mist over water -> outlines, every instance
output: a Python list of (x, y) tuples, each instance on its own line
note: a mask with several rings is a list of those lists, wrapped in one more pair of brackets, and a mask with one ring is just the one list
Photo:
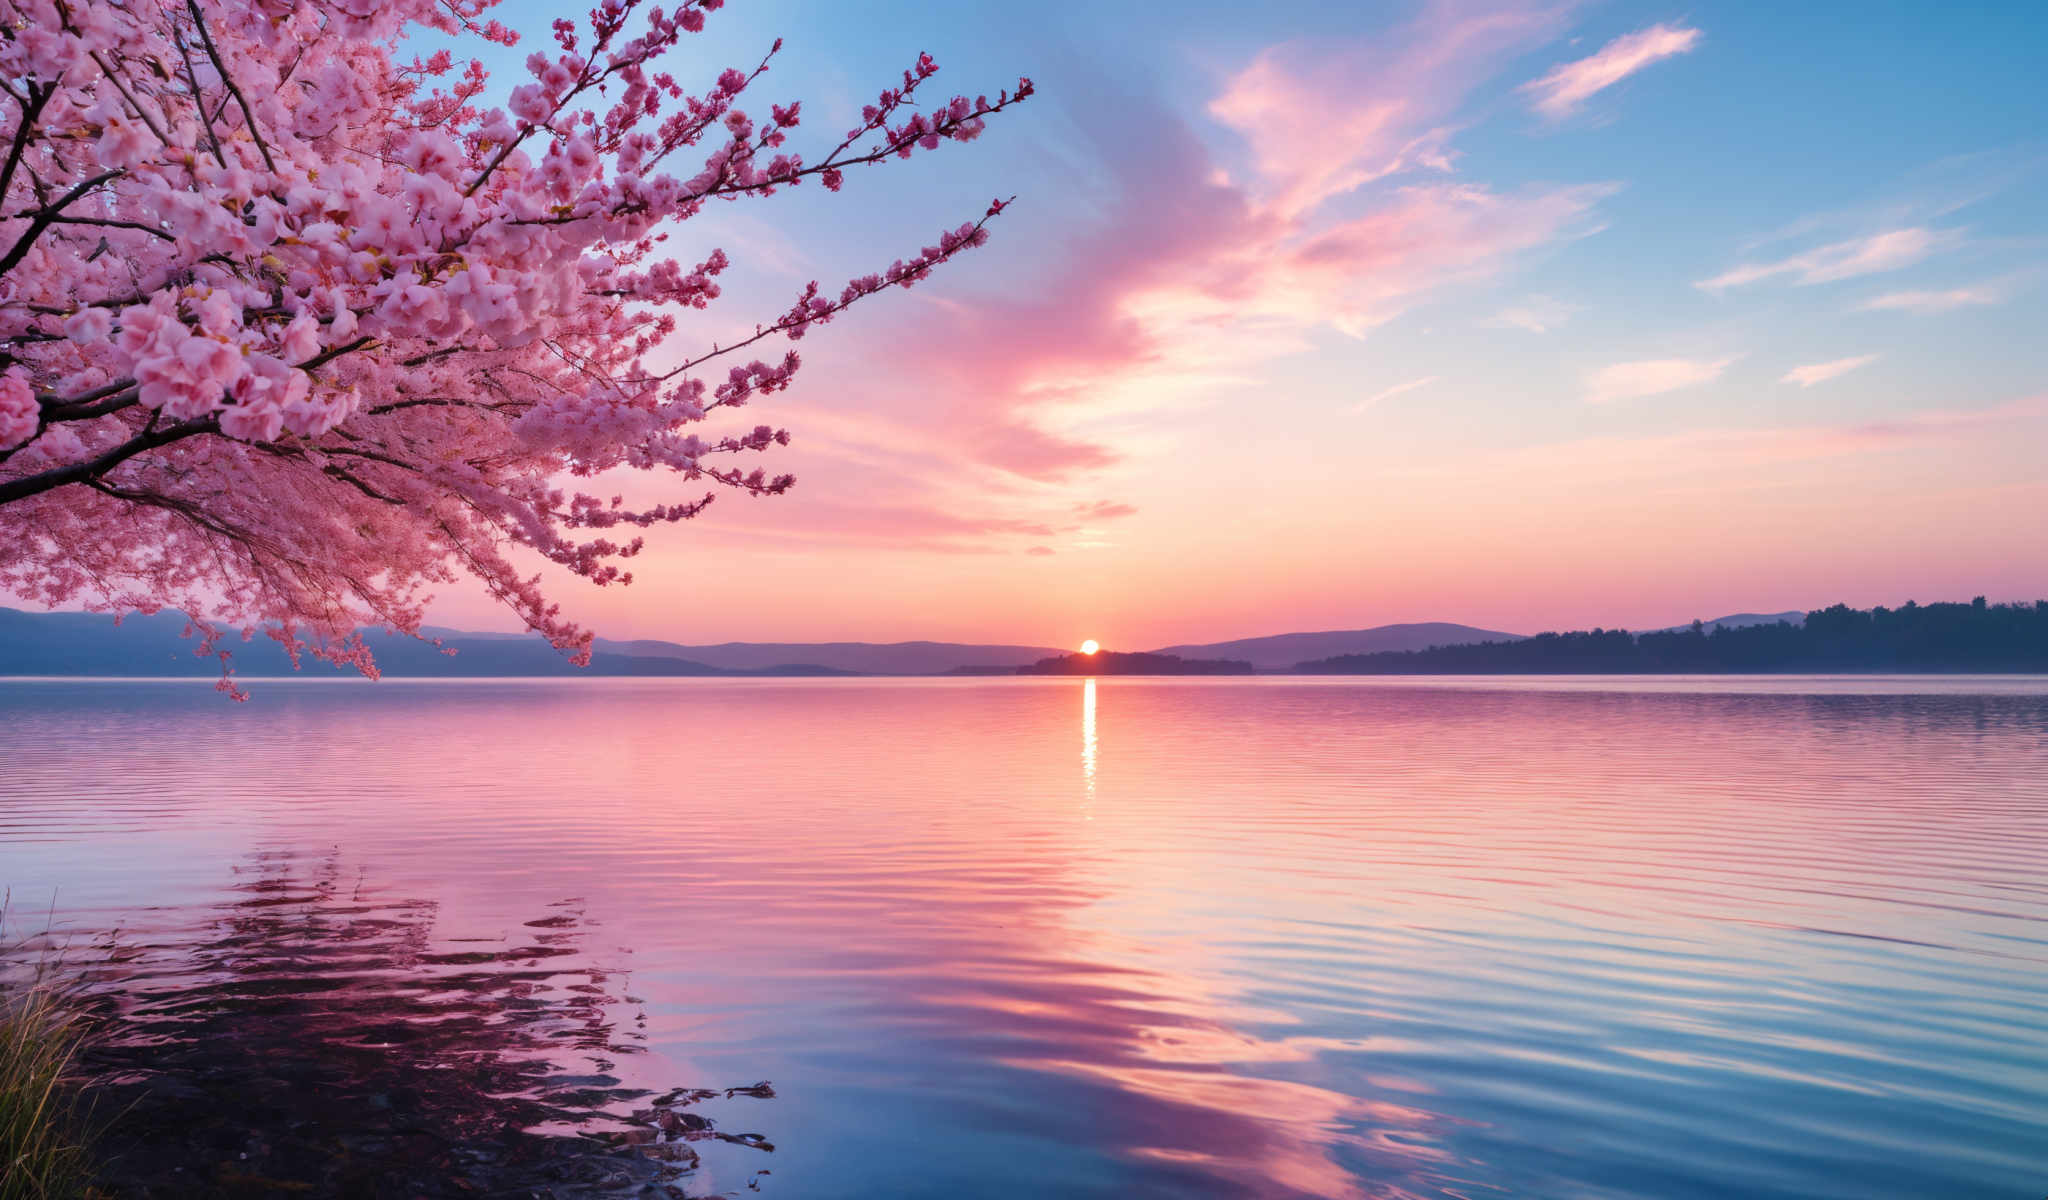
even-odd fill
[[(256, 681), (250, 705), (228, 705), (201, 683), (0, 682), (0, 869), (17, 925), (50, 923), (76, 946), (131, 948), (95, 985), (140, 1030), (227, 991), (273, 1019), (286, 1000), (289, 1042), (333, 1037), (367, 1065), (444, 1002), (463, 1017), (413, 1052), (471, 1064), (477, 1091), (520, 1096), (520, 1122), (632, 1140), (677, 1088), (731, 1141), (668, 1118), (690, 1195), (758, 1187), (779, 1196), (2035, 1197), (2048, 1182), (2048, 679), (902, 680)], [(438, 1092), (419, 1103), (453, 1128), (466, 1119)], [(120, 1062), (128, 1086), (151, 1069), (141, 1054)], [(770, 1099), (721, 1091), (772, 1080)]]

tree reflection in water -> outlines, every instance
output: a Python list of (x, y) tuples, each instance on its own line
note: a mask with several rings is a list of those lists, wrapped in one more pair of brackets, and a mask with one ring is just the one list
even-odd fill
[(699, 1165), (696, 1144), (712, 1139), (772, 1151), (762, 1135), (725, 1132), (693, 1108), (705, 1101), (773, 1097), (769, 1084), (719, 1090), (682, 1088), (660, 1094), (625, 1085), (614, 1073), (619, 1058), (645, 1049), (636, 1000), (622, 993), (623, 974), (595, 964), (581, 947), (585, 922), (576, 900), (560, 902), (504, 940), (464, 942), (434, 938), (435, 904), (378, 896), (327, 861), (309, 872), (288, 855), (260, 857), (228, 901), (182, 932), (110, 935), (89, 954), (67, 952), (101, 1033), (85, 1057), (87, 1100), (104, 1121), (102, 1191), (121, 1197), (297, 1195), (371, 1197), (514, 1196), (681, 1196)]

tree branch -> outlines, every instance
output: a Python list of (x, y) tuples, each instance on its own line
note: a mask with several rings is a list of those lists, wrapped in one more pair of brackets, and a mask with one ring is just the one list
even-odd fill
[(236, 101), (243, 114), (251, 135), (267, 168), (275, 175), (277, 167), (262, 136), (250, 106), (224, 64), (212, 39), (196, 0), (187, 0), (188, 9), (193, 17), (205, 49), (224, 85)]
[[(58, 218), (64, 208), (98, 186), (124, 174), (124, 170), (116, 168), (101, 173), (78, 184), (62, 197), (40, 209), (33, 210), (34, 218), (29, 228), (0, 262), (0, 275), (4, 275), (24, 258), (42, 232)], [(30, 216), (26, 213), (19, 216)]]
[(44, 425), (80, 420), (94, 419), (120, 411), (136, 403), (140, 392), (133, 379), (125, 379), (88, 393), (73, 401), (46, 404), (40, 415)]
[[(175, 243), (177, 239), (174, 235), (160, 228), (136, 221), (106, 218), (58, 216), (51, 219), (51, 223), (130, 229), (146, 233), (163, 241)], [(28, 213), (16, 214), (17, 218), (28, 216)]]
[[(874, 291), (857, 293), (833, 302), (823, 311), (786, 316), (774, 323), (759, 329), (754, 335), (728, 346), (718, 347), (659, 375), (634, 379), (629, 382), (664, 382), (707, 362), (739, 350), (778, 333), (828, 320), (860, 300), (892, 286), (904, 286), (900, 281), (888, 281)], [(1015, 196), (992, 209), (973, 225), (973, 231), (979, 233), (997, 215), (1015, 201)], [(958, 248), (926, 264), (927, 269), (940, 265), (960, 253)]]
[(28, 85), (28, 99), (23, 102), (23, 112), (13, 138), (4, 167), (0, 167), (0, 202), (4, 202), (17, 167), (21, 161), (36, 121), (56, 89), (55, 85), (39, 93), (32, 83)]
[(204, 95), (189, 53), (189, 48), (181, 32), (176, 29), (174, 21), (173, 26), (173, 40), (179, 52), (193, 95), (195, 107), (199, 113), (213, 155), (219, 165), (225, 168), (227, 164), (212, 119), (207, 113)]
[(219, 432), (217, 420), (210, 417), (157, 429), (149, 429), (92, 459), (37, 474), (0, 482), (0, 504), (5, 504), (70, 484), (95, 481), (108, 471), (138, 454), (194, 436)]

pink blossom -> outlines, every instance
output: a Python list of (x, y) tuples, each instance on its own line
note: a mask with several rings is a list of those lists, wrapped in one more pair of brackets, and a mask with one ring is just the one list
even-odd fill
[(222, 289), (215, 289), (208, 292), (193, 308), (200, 329), (209, 334), (224, 338), (236, 332), (240, 326), (241, 307), (228, 292)]
[(552, 105), (543, 89), (539, 85), (527, 84), (514, 89), (511, 96), (510, 107), (512, 114), (524, 122), (534, 125), (544, 124), (552, 113)]
[[(663, 253), (663, 237), (720, 198), (768, 196), (813, 177), (836, 192), (849, 172), (977, 136), (987, 118), (1031, 94), (1028, 79), (992, 101), (922, 95), (938, 66), (921, 55), (843, 137), (799, 154), (800, 103), (763, 100), (765, 121), (737, 106), (769, 64), (725, 69), (693, 92), (662, 68), (722, 0), (601, 0), (584, 21), (555, 20), (552, 53), (532, 55), (504, 110), (479, 108), (491, 85), (479, 66), (454, 75), (461, 48), (399, 59), (394, 50), (416, 33), (510, 45), (511, 32), (480, 17), (494, 0), (399, 0), (319, 6), (199, 0), (25, 5), (11, 40), (0, 39), (0, 68), (52, 90), (31, 123), (21, 103), (0, 103), (0, 145), (16, 148), (0, 213), (24, 213), (59, 197), (86, 221), (15, 223), (22, 250), (0, 278), (0, 338), (15, 360), (0, 378), (0, 592), (112, 609), (180, 606), (375, 675), (358, 625), (416, 631), (434, 590), (467, 575), (578, 662), (592, 643), (540, 584), (540, 561), (596, 584), (625, 584), (641, 542), (594, 532), (690, 520), (724, 490), (775, 496), (794, 480), (736, 460), (786, 446), (788, 431), (733, 416), (793, 386), (802, 362), (766, 340), (800, 338), (865, 296), (914, 283), (982, 239), (999, 206), (890, 267), (829, 293), (814, 283), (752, 339), (690, 352), (680, 321), (720, 299), (730, 259), (717, 250), (690, 266)], [(662, 472), (680, 491), (641, 506), (602, 502), (573, 485), (618, 470)], [(201, 620), (194, 628), (209, 653), (219, 627)]]
[(302, 437), (317, 437), (340, 425), (355, 410), (357, 399), (353, 392), (324, 391), (316, 393), (308, 392), (281, 405), (285, 429)]
[(67, 317), (63, 324), (66, 337), (73, 342), (82, 346), (90, 346), (107, 340), (111, 331), (113, 318), (105, 309), (87, 306)]
[(19, 457), (26, 459), (29, 467), (39, 470), (65, 465), (81, 460), (87, 456), (88, 450), (81, 437), (69, 423), (47, 426), (43, 433), (19, 452)]
[(95, 145), (95, 154), (101, 165), (112, 168), (129, 168), (143, 161), (152, 144), (151, 136), (146, 129), (123, 118), (109, 120)]
[(17, 366), (0, 375), (0, 449), (9, 448), (23, 443), (35, 435), (39, 422), (39, 408), (32, 388), (24, 372)]
[(316, 318), (309, 313), (302, 313), (290, 322), (279, 341), (279, 348), (285, 358), (295, 363), (310, 359), (318, 352), (320, 327)]
[(251, 403), (239, 403), (225, 409), (220, 415), (219, 422), (222, 432), (228, 436), (242, 441), (257, 442), (274, 440), (283, 431), (283, 409), (266, 397)]

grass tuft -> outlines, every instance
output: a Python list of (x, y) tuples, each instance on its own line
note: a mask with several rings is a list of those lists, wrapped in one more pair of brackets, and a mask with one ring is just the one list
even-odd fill
[(79, 1021), (59, 990), (38, 979), (17, 985), (0, 984), (0, 1161), (0, 1200), (75, 1200), (92, 1195), (83, 1125), (74, 1107), (69, 1072), (83, 1032)]

